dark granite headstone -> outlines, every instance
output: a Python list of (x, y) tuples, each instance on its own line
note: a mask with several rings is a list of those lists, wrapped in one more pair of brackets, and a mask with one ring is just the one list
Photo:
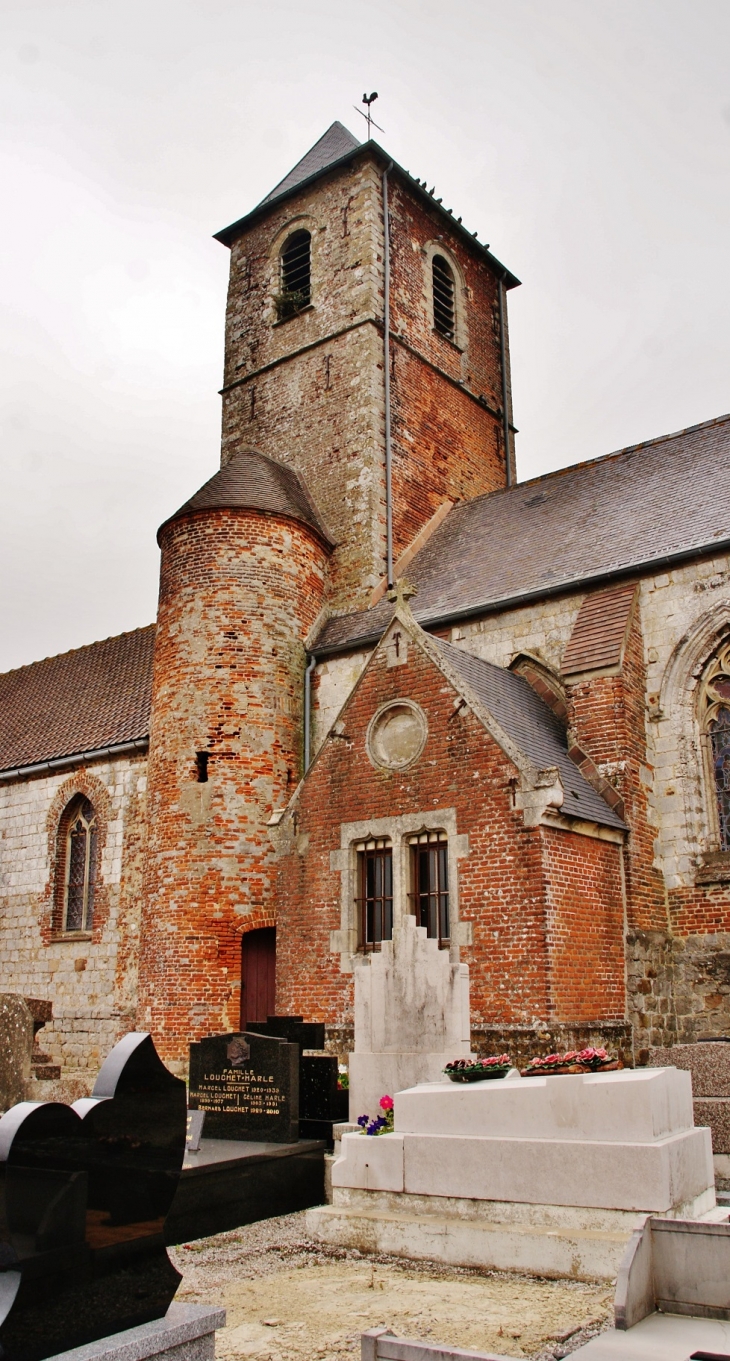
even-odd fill
[(338, 1089), (339, 1064), (336, 1056), (323, 1054), (319, 1055), (303, 1055), (300, 1065), (300, 1133), (302, 1138), (326, 1139), (331, 1144), (333, 1139), (332, 1124), (347, 1120), (349, 1109), (349, 1093)]
[(101, 1069), (92, 1097), (68, 1106), (57, 1103), (13, 1106), (0, 1120), (0, 1355), (4, 1361), (35, 1361), (164, 1316), (182, 1278), (168, 1259), (164, 1244), (165, 1219), (177, 1187), (185, 1146), (185, 1085), (164, 1067), (148, 1034), (130, 1034), (114, 1048)]
[(278, 1037), (299, 1045), (300, 1050), (320, 1050), (324, 1048), (325, 1038), (325, 1023), (311, 1022), (304, 1022), (302, 1016), (269, 1016), (266, 1022), (248, 1024), (248, 1031)]
[(332, 1145), (333, 1139), (332, 1124), (348, 1119), (349, 1106), (348, 1093), (338, 1090), (338, 1061), (335, 1056), (322, 1054), (305, 1054), (304, 1050), (321, 1050), (325, 1046), (325, 1023), (303, 1021), (302, 1016), (270, 1016), (266, 1022), (252, 1024), (249, 1029), (257, 1033), (278, 1036), (298, 1045), (300, 1054), (299, 1075), (299, 1132), (303, 1139), (324, 1139)]
[(298, 1141), (299, 1135), (299, 1046), (278, 1038), (246, 1032), (210, 1037), (190, 1045), (190, 1076), (189, 1107), (206, 1112), (205, 1131), (207, 1138), (266, 1141), (286, 1143)]

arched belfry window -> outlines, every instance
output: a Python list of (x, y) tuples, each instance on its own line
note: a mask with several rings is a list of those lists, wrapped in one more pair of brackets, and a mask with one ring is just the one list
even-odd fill
[(285, 320), (299, 313), (311, 303), (311, 234), (305, 230), (299, 230), (289, 236), (281, 250), (280, 259), (280, 291), (276, 299), (278, 319)]
[(455, 281), (453, 269), (443, 255), (435, 254), (432, 261), (433, 311), (434, 329), (451, 341), (455, 341)]
[(702, 681), (701, 692), (701, 712), (700, 717), (706, 754), (707, 771), (711, 788), (711, 799), (716, 819), (717, 841), (720, 851), (730, 851), (730, 639), (718, 651), (706, 670)]
[(68, 932), (88, 931), (92, 928), (97, 869), (97, 850), (98, 832), (95, 811), (89, 799), (82, 795), (76, 797), (67, 808), (62, 819), (60, 851), (63, 857), (63, 929)]

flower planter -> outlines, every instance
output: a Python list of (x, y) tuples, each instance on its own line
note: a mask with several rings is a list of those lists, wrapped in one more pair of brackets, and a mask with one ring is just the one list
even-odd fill
[(463, 1083), (469, 1083), (487, 1080), (503, 1079), (510, 1070), (509, 1066), (499, 1068), (495, 1067), (490, 1069), (468, 1069), (452, 1071), (443, 1070), (452, 1082)]
[(504, 1054), (486, 1059), (471, 1061), (464, 1059), (458, 1059), (447, 1065), (443, 1071), (451, 1081), (465, 1083), (504, 1078), (512, 1066), (509, 1055)]

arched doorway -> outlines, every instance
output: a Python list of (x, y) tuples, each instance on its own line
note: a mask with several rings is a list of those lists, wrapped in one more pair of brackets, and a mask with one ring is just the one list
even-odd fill
[(275, 1012), (275, 983), (276, 927), (267, 927), (250, 931), (242, 936), (240, 1025), (243, 1031), (249, 1023), (264, 1021)]

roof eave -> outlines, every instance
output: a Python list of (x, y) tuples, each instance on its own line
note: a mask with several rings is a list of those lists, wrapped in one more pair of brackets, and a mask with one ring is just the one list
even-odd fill
[[(671, 553), (560, 582), (470, 606), (424, 617), (416, 617), (419, 625), (423, 630), (457, 623), (486, 614), (501, 613), (531, 602), (587, 589), (593, 586), (655, 571), (660, 568), (718, 552), (730, 552), (730, 536)], [(319, 647), (314, 643), (309, 652), (320, 658), (346, 653), (377, 644), (390, 620), (381, 629), (356, 636), (348, 641)]]
[(489, 261), (490, 266), (502, 279), (507, 290), (520, 286), (521, 281), (446, 209), (440, 204), (401, 166), (373, 139), (354, 148), (274, 198), (262, 202), (240, 219), (213, 235), (214, 239), (229, 247), (240, 233), (279, 205), (292, 198), (327, 174), (345, 165), (363, 153), (373, 154), (386, 164), (390, 164), (407, 182), (412, 191), (441, 215), (460, 236)]

